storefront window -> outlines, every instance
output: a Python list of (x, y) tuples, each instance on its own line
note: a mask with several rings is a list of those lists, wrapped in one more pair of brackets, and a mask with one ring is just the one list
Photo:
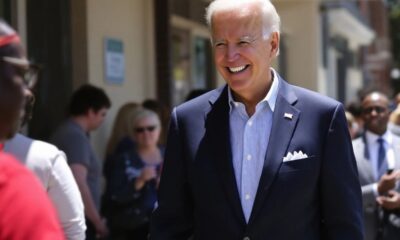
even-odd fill
[(174, 84), (172, 97), (173, 105), (179, 104), (183, 102), (191, 91), (196, 89), (209, 89), (215, 87), (215, 82), (216, 76), (213, 64), (210, 45), (208, 37), (196, 35), (190, 28), (186, 30), (178, 28), (172, 28), (172, 70), (173, 86)]

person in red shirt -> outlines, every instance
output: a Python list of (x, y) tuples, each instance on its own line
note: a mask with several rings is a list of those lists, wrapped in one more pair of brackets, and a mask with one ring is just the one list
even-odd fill
[(0, 234), (0, 240), (62, 240), (64, 237), (55, 212), (46, 194), (38, 181), (33, 174), (10, 155), (4, 153), (0, 153)]
[[(63, 240), (65, 239), (59, 223), (54, 209), (44, 190), (34, 175), (21, 165), (10, 155), (0, 152), (0, 240)], [(31, 69), (29, 63), (26, 59), (17, 33), (8, 25), (4, 21), (0, 19), (0, 143), (13, 136), (19, 127), (19, 121), (24, 104), (25, 94), (25, 90), (34, 79), (30, 73)]]

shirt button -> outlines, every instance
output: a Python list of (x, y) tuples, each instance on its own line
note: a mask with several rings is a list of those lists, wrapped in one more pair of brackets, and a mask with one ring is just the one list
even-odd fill
[(249, 121), (248, 124), (250, 126), (252, 126), (253, 122), (251, 121)]
[(245, 197), (246, 200), (249, 200), (250, 199), (250, 195), (248, 194), (246, 194)]
[(247, 156), (247, 160), (251, 160), (252, 158), (252, 157), (249, 153)]
[(250, 240), (250, 238), (246, 236), (246, 237), (243, 238), (243, 240)]

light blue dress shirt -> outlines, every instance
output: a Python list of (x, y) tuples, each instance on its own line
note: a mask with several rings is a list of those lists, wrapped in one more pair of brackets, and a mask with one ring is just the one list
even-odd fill
[(263, 100), (257, 104), (255, 113), (249, 118), (243, 103), (234, 101), (231, 90), (228, 90), (230, 109), (230, 139), (232, 148), (233, 164), (235, 175), (243, 211), (247, 223), (249, 220), (256, 195), (264, 163), (272, 125), (273, 114), (278, 93), (279, 81), (274, 70), (271, 68), (273, 82), (269, 91)]
[(390, 132), (391, 131), (387, 131), (381, 136), (379, 136), (369, 131), (366, 131), (366, 138), (368, 146), (367, 146), (369, 153), (369, 157), (376, 181), (380, 181), (378, 162), (378, 148), (379, 150), (378, 138), (382, 138), (384, 141), (384, 146), (386, 153), (386, 158), (387, 164), (390, 169), (393, 169), (395, 164), (394, 154), (393, 150), (392, 141), (392, 136)]

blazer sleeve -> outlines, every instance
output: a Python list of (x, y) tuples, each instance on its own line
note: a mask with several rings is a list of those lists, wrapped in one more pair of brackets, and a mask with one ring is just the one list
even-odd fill
[(376, 191), (378, 190), (374, 190), (376, 183), (371, 183), (373, 184), (370, 184), (362, 186), (362, 193), (363, 205), (364, 209), (376, 209), (377, 204), (376, 201), (377, 195)]
[(168, 135), (165, 156), (158, 193), (158, 206), (152, 216), (150, 230), (150, 240), (167, 240), (171, 239), (178, 240), (183, 239), (187, 240), (192, 234), (193, 230), (193, 205), (188, 186), (187, 171), (187, 163), (184, 154), (182, 134), (179, 127), (177, 112), (176, 108), (172, 111)]
[(322, 235), (322, 239), (331, 240), (363, 240), (363, 234), (362, 205), (361, 189), (358, 178), (358, 174), (357, 167), (342, 105), (338, 103), (332, 114), (329, 129), (327, 133), (322, 159), (320, 188), (321, 198)]

